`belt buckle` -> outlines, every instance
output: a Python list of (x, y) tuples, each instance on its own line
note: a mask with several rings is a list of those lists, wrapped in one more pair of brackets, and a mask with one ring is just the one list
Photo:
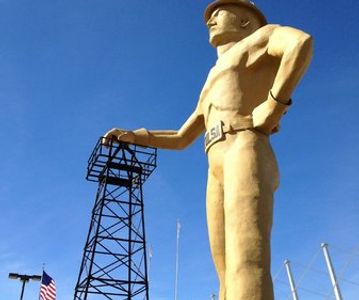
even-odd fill
[(210, 129), (206, 131), (205, 138), (205, 152), (207, 153), (210, 147), (214, 144), (222, 139), (224, 135), (221, 121), (220, 121)]

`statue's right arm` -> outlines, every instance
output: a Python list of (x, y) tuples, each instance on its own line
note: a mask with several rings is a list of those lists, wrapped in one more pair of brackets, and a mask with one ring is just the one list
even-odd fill
[(166, 149), (180, 150), (185, 148), (195, 141), (195, 139), (199, 137), (204, 130), (204, 121), (202, 115), (199, 115), (196, 110), (187, 120), (181, 127), (179, 130), (175, 131), (171, 130), (166, 131), (158, 130), (148, 131), (145, 129), (134, 130), (135, 138), (135, 143), (137, 144), (159, 148)]
[(156, 147), (157, 148), (177, 150), (183, 149), (190, 145), (205, 129), (203, 116), (197, 108), (179, 130), (148, 130), (143, 128), (132, 131), (128, 131), (115, 128), (106, 133), (105, 138), (111, 137), (121, 141), (132, 143), (144, 146)]

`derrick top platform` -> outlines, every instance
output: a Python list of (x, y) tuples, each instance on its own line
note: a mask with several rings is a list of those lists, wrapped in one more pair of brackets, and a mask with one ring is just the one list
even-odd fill
[(105, 179), (110, 183), (117, 185), (130, 185), (134, 183), (143, 184), (155, 169), (157, 161), (157, 148), (145, 147), (138, 145), (121, 142), (118, 142), (112, 139), (105, 139), (101, 136), (93, 150), (88, 161), (87, 174), (86, 179), (90, 181), (97, 182), (101, 181)]

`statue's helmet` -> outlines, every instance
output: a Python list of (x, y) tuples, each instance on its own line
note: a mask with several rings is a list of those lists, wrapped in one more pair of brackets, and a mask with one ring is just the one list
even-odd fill
[(206, 24), (207, 22), (210, 18), (214, 10), (216, 10), (219, 6), (224, 5), (229, 5), (227, 4), (240, 6), (245, 7), (251, 10), (258, 19), (260, 22), (261, 26), (267, 25), (267, 21), (265, 17), (262, 12), (258, 9), (252, 1), (246, 0), (217, 0), (209, 4), (205, 11), (204, 18), (205, 16), (205, 20)]

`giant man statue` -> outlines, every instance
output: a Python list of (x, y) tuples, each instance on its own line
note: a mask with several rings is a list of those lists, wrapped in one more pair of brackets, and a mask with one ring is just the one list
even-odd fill
[(274, 300), (270, 268), (270, 241), (273, 211), (273, 195), (279, 184), (278, 172), (276, 160), (270, 144), (270, 135), (279, 130), (279, 122), (291, 104), (291, 95), (310, 62), (312, 51), (312, 41), (309, 35), (297, 29), (290, 27), (268, 24), (265, 17), (255, 5), (247, 0), (217, 0), (208, 6), (205, 12), (205, 19), (209, 32), (209, 42), (217, 49), (218, 59), (209, 73), (195, 110), (179, 130), (148, 130), (144, 128), (132, 131), (115, 128), (107, 132), (105, 136), (121, 141), (166, 149), (184, 149), (205, 131), (205, 149), (209, 161), (207, 192), (207, 217), (209, 237), (212, 255), (220, 283), (220, 300)]

